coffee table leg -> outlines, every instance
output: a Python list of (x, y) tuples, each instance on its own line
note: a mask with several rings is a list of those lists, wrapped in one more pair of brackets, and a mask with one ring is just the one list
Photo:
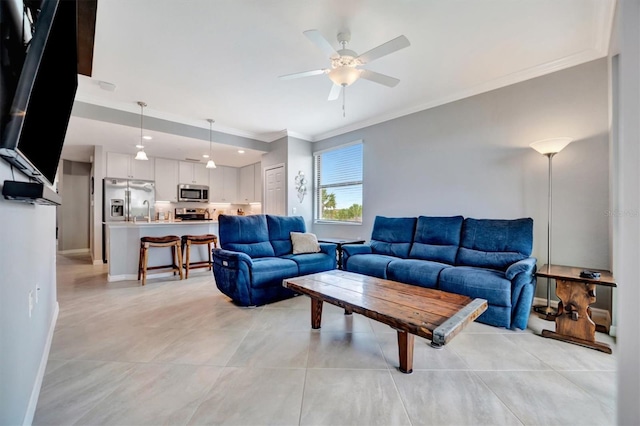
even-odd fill
[(311, 298), (311, 324), (313, 329), (319, 329), (321, 326), (322, 311), (323, 301), (317, 299)]
[(397, 331), (398, 340), (400, 371), (404, 373), (408, 374), (412, 373), (413, 363), (414, 335), (403, 331)]

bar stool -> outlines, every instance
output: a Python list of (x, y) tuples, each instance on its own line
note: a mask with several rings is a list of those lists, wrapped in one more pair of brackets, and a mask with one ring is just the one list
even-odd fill
[[(182, 256), (180, 244), (180, 237), (171, 235), (167, 236), (159, 237), (151, 237), (147, 236), (140, 239), (140, 252), (139, 259), (138, 280), (142, 279), (142, 285), (144, 286), (146, 282), (147, 270), (165, 269), (169, 268), (173, 270), (174, 275), (178, 272), (182, 281), (183, 277), (183, 274), (181, 266), (182, 262)], [(148, 267), (148, 250), (152, 247), (171, 247), (172, 255), (172, 265), (165, 265)]]
[[(181, 239), (182, 241), (182, 250), (186, 247), (184, 267), (186, 272), (185, 278), (188, 278), (189, 272), (190, 269), (207, 267), (210, 271), (212, 269), (211, 252), (211, 244), (213, 244), (215, 249), (217, 246), (217, 236), (213, 234), (207, 234), (203, 235), (183, 235)], [(203, 245), (207, 243), (207, 254), (208, 260), (195, 262), (190, 262), (190, 255), (191, 245)]]

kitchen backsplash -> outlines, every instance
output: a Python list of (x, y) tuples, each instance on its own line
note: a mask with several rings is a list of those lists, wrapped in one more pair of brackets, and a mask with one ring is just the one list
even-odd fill
[(173, 218), (176, 208), (208, 208), (213, 219), (217, 219), (218, 214), (237, 215), (240, 208), (245, 215), (259, 214), (262, 212), (262, 208), (261, 204), (243, 204), (213, 203), (184, 202), (178, 203), (156, 202), (155, 205), (155, 211), (159, 213), (170, 212)]

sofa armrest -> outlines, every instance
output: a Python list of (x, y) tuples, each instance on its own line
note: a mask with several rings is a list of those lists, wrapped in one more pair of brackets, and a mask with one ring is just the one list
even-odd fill
[(346, 244), (342, 246), (343, 254), (344, 258), (354, 255), (359, 254), (371, 254), (372, 250), (371, 246), (366, 244)]
[(320, 252), (326, 254), (335, 258), (336, 256), (337, 245), (332, 243), (319, 243), (320, 248)]
[(508, 280), (512, 281), (517, 275), (523, 273), (531, 275), (535, 272), (537, 259), (532, 257), (518, 261), (509, 266), (505, 272), (505, 276)]
[(251, 268), (253, 263), (251, 257), (244, 253), (217, 248), (212, 250), (213, 261), (218, 264), (224, 267), (235, 268), (239, 267), (241, 262), (245, 264), (249, 268)]

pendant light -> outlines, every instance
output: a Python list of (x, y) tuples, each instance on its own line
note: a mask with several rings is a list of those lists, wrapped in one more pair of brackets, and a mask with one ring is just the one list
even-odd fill
[(135, 156), (135, 160), (141, 160), (145, 161), (149, 159), (148, 158), (144, 150), (143, 139), (143, 110), (147, 105), (145, 102), (139, 101), (136, 103), (141, 107), (140, 122), (140, 141), (138, 146), (139, 150)]
[(206, 165), (206, 169), (211, 169), (216, 168), (216, 165), (212, 158), (212, 124), (216, 121), (212, 119), (206, 119), (209, 123), (210, 131), (210, 146), (209, 159)]

